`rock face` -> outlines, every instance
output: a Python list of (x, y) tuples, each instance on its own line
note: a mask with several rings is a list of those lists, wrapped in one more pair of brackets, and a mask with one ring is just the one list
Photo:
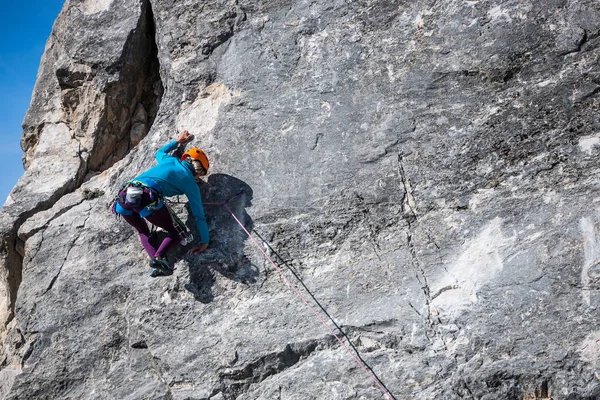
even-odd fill
[[(220, 202), (245, 189), (227, 204), (264, 249), (263, 237), (284, 274), (318, 310), (306, 289), (324, 306), (396, 399), (600, 399), (600, 197), (597, 179), (600, 168), (600, 4), (592, 0), (249, 1), (68, 0), (57, 20), (42, 62), (22, 138), (26, 170), (0, 213), (0, 340), (0, 396), (5, 399), (382, 399), (387, 397), (287, 285)], [(154, 279), (148, 276), (147, 259), (131, 227), (111, 217), (108, 206), (121, 184), (154, 164), (155, 151), (185, 128), (210, 157), (212, 171), (201, 187), (212, 238), (209, 250), (197, 257), (178, 251), (175, 275)], [(187, 219), (187, 208), (177, 204), (177, 211)]]

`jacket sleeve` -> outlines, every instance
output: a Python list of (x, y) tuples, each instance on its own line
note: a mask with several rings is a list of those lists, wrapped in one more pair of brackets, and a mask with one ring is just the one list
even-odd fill
[(163, 160), (168, 157), (174, 157), (169, 154), (172, 150), (176, 149), (178, 145), (177, 141), (172, 141), (167, 144), (158, 150), (156, 154), (156, 159), (159, 163)]
[(188, 199), (190, 207), (196, 223), (196, 225), (200, 235), (200, 244), (208, 244), (210, 239), (208, 227), (201, 199), (200, 191), (198, 186), (194, 180), (193, 184), (187, 185), (185, 193)]

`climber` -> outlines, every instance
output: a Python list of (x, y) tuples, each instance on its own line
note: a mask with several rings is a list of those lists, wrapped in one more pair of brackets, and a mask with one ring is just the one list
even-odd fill
[[(120, 191), (112, 206), (113, 211), (123, 217), (138, 233), (142, 245), (150, 257), (151, 276), (168, 275), (173, 274), (173, 268), (164, 257), (177, 245), (179, 235), (173, 219), (165, 203), (164, 197), (186, 194), (200, 235), (200, 243), (189, 249), (188, 254), (198, 255), (208, 248), (209, 234), (197, 180), (202, 176), (206, 175), (209, 167), (208, 158), (201, 149), (193, 148), (184, 153), (181, 160), (167, 153), (176, 149), (179, 144), (184, 144), (190, 141), (194, 137), (185, 129), (178, 136), (176, 140), (169, 143), (158, 150), (156, 157), (158, 164), (125, 184)], [(156, 249), (150, 242), (150, 230), (145, 220), (165, 230), (168, 234)]]

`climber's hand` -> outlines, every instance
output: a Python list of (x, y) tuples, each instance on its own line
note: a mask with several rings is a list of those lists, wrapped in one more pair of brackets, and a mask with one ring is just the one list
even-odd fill
[(198, 255), (206, 250), (208, 246), (208, 244), (200, 244), (193, 247), (189, 250), (188, 250), (187, 254), (194, 255)]
[(176, 140), (178, 142), (176, 143), (182, 144), (186, 143), (193, 139), (194, 136), (190, 134), (187, 130), (183, 130), (178, 136)]

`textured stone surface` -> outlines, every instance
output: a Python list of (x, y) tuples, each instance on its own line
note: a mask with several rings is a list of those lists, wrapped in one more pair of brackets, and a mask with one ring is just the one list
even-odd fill
[(31, 107), (24, 121), (23, 146), (27, 169), (0, 213), (2, 274), (0, 392), (3, 398), (178, 399), (377, 399), (386, 397), (286, 285), (223, 207), (206, 204), (212, 242), (202, 256), (178, 255), (177, 269), (172, 277), (153, 279), (147, 275), (147, 260), (131, 228), (109, 216), (108, 205), (121, 183), (154, 164), (154, 152), (183, 128), (190, 130), (211, 158), (211, 174), (201, 186), (205, 203), (218, 203), (245, 189), (229, 206), (245, 225), (268, 240), (333, 316), (397, 399), (600, 399), (600, 252), (598, 176), (599, 168), (600, 6), (593, 0), (310, 1), (68, 1), (58, 19), (43, 59)]

